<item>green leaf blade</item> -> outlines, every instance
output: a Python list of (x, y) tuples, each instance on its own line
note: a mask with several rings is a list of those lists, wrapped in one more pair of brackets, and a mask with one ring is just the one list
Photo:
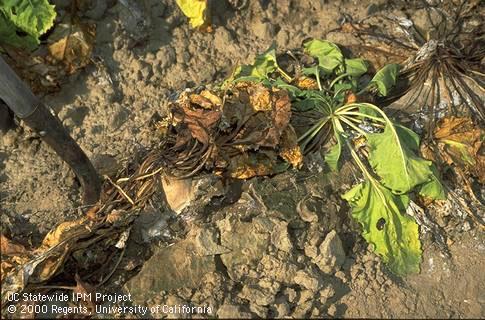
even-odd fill
[(424, 197), (434, 200), (446, 200), (446, 193), (442, 184), (440, 181), (438, 171), (435, 165), (432, 165), (431, 168), (432, 171), (431, 180), (421, 185), (418, 190), (419, 194)]
[(382, 180), (383, 185), (390, 189), (396, 194), (403, 194), (408, 192), (418, 185), (428, 182), (431, 178), (432, 172), (430, 168), (431, 162), (416, 156), (415, 151), (419, 143), (419, 137), (409, 129), (399, 126), (394, 127), (392, 124), (388, 123), (382, 133), (367, 134), (367, 140), (369, 147), (369, 162)]
[(358, 58), (354, 59), (345, 59), (345, 61), (346, 73), (353, 77), (359, 77), (366, 73), (368, 69), (368, 66), (365, 60)]
[(329, 152), (325, 155), (325, 160), (328, 165), (332, 171), (338, 171), (340, 167), (339, 162), (342, 150), (342, 139), (343, 139), (340, 133), (336, 132), (335, 133), (336, 140), (336, 144), (330, 148)]
[(274, 42), (269, 49), (260, 55), (256, 56), (254, 63), (251, 65), (243, 65), (237, 70), (235, 75), (236, 81), (243, 77), (252, 77), (261, 80), (268, 79), (268, 74), (275, 72), (278, 68), (276, 57), (276, 47)]
[(34, 37), (39, 37), (50, 29), (53, 25), (56, 14), (54, 6), (49, 4), (48, 0), (3, 0), (0, 6), (0, 9), (4, 14), (16, 27)]
[(399, 70), (400, 66), (397, 64), (388, 64), (378, 71), (373, 78), (370, 83), (370, 85), (375, 84), (379, 93), (379, 94), (383, 96), (387, 96), (391, 89), (396, 83)]
[(353, 188), (342, 197), (348, 201), (352, 209), (352, 216), (360, 223), (363, 228), (363, 236), (366, 241), (374, 246), (374, 250), (395, 274), (403, 276), (411, 273), (415, 273), (419, 272), (422, 252), (419, 237), (418, 226), (412, 218), (402, 213), (409, 203), (409, 198), (405, 195), (395, 195), (389, 190), (381, 185), (373, 183), (369, 181), (366, 181)]
[(325, 73), (330, 74), (339, 66), (343, 64), (344, 58), (342, 53), (338, 46), (328, 41), (315, 39), (305, 43), (304, 48), (306, 53), (318, 59), (319, 65)]

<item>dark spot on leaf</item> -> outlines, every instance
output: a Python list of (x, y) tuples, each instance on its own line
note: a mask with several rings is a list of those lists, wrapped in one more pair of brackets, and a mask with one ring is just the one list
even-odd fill
[(386, 221), (385, 219), (381, 217), (377, 222), (376, 224), (376, 228), (379, 230), (383, 230), (383, 229), (385, 225)]
[(28, 35), (27, 33), (20, 30), (16, 30), (15, 33), (16, 31), (17, 36), (22, 37), (24, 37)]

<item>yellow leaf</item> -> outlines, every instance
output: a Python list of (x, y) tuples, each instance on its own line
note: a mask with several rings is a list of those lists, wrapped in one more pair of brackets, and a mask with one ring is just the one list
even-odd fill
[(202, 27), (207, 21), (206, 17), (207, 5), (207, 0), (176, 0), (177, 4), (185, 15), (189, 18), (190, 23), (193, 28)]

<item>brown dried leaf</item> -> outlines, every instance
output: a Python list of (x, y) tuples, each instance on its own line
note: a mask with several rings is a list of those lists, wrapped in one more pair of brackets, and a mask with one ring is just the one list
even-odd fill
[(76, 287), (74, 288), (73, 292), (76, 296), (82, 298), (78, 300), (88, 309), (88, 313), (94, 313), (96, 306), (95, 294), (96, 296), (96, 288), (93, 286), (81, 280), (78, 274), (75, 274)]
[[(236, 101), (227, 101), (228, 106), (224, 108), (224, 114), (226, 118), (238, 117), (244, 126), (234, 139), (233, 144), (246, 146), (252, 149), (257, 149), (260, 147), (268, 147), (275, 148), (279, 143), (281, 135), (288, 125), (291, 114), (291, 106), (290, 99), (286, 91), (273, 88), (272, 91), (260, 84), (248, 83), (243, 83), (237, 84)], [(242, 106), (243, 110), (233, 115), (234, 110), (239, 110)], [(247, 110), (250, 106), (253, 112)]]
[(230, 177), (237, 179), (248, 179), (257, 176), (264, 176), (279, 173), (284, 171), (288, 168), (287, 164), (279, 160), (276, 153), (274, 151), (260, 150), (262, 151), (244, 153), (239, 156), (231, 158), (231, 162), (229, 166), (226, 170)]
[(299, 76), (294, 82), (297, 87), (304, 90), (317, 90), (319, 89), (318, 84), (316, 80), (305, 76)]
[(23, 245), (15, 243), (2, 234), (0, 234), (0, 252), (1, 256), (0, 273), (0, 281), (11, 271), (17, 266), (23, 264), (30, 259), (29, 252)]
[(34, 283), (38, 283), (43, 282), (49, 279), (56, 274), (63, 265), (69, 250), (68, 246), (65, 246), (59, 250), (61, 251), (46, 255), (43, 261), (37, 265), (37, 266), (29, 279), (29, 282)]
[[(485, 183), (485, 158), (483, 150), (483, 139), (485, 132), (480, 128), (474, 125), (473, 121), (469, 118), (465, 117), (449, 117), (441, 120), (436, 127), (434, 131), (434, 137), (438, 143), (439, 153), (443, 161), (449, 165), (453, 164), (460, 167), (478, 178), (481, 183)], [(423, 155), (430, 159), (435, 159), (435, 155), (430, 147), (425, 145), (421, 148)]]
[(211, 132), (220, 119), (222, 112), (216, 107), (212, 103), (210, 99), (199, 95), (183, 93), (180, 97), (176, 104), (173, 106), (172, 111), (174, 117), (178, 123), (180, 129), (178, 133), (176, 146), (181, 146), (187, 143), (191, 137), (206, 145), (210, 143)]
[(90, 230), (88, 225), (89, 221), (87, 217), (83, 217), (77, 220), (64, 222), (59, 225), (48, 233), (43, 240), (41, 248), (50, 248), (56, 245), (69, 238), (73, 238), (78, 237), (83, 234), (89, 234)]
[(279, 155), (287, 162), (291, 164), (295, 168), (301, 168), (303, 161), (303, 155), (299, 146), (297, 142), (297, 136), (292, 126), (288, 126), (286, 130), (282, 133), (280, 145), (281, 150)]
[(2, 234), (0, 234), (0, 254), (9, 256), (16, 255), (22, 255), (27, 254), (27, 250), (23, 245), (15, 243)]
[(95, 25), (79, 21), (75, 17), (66, 16), (63, 22), (56, 26), (53, 33), (49, 38), (49, 44), (48, 48), (50, 55), (53, 60), (64, 64), (67, 73), (71, 74), (89, 64), (91, 60), (91, 54), (94, 46), (95, 38)]
[(211, 103), (215, 106), (222, 106), (222, 99), (213, 93), (208, 90), (204, 90), (199, 94), (202, 96), (205, 98), (206, 98), (211, 101)]

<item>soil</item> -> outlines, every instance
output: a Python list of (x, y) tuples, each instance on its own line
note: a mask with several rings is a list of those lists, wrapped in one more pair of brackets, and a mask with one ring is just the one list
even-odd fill
[[(183, 315), (189, 317), (244, 317), (451, 318), (485, 318), (485, 276), (482, 268), (485, 246), (483, 231), (469, 217), (456, 215), (452, 206), (445, 212), (434, 212), (440, 228), (449, 231), (445, 249), (437, 244), (435, 235), (421, 231), (424, 250), (421, 274), (398, 278), (389, 272), (359, 235), (357, 226), (351, 220), (349, 207), (338, 196), (354, 182), (351, 167), (337, 177), (327, 172), (320, 157), (308, 160), (302, 172), (291, 171), (275, 177), (250, 179), (231, 189), (217, 181), (206, 184), (193, 181), (189, 186), (195, 194), (181, 212), (187, 233), (184, 239), (168, 247), (160, 229), (168, 224), (161, 216), (151, 217), (149, 210), (141, 214), (137, 226), (139, 239), (130, 239), (139, 246), (149, 245), (153, 254), (145, 263), (135, 266), (128, 278), (116, 272), (110, 285), (100, 289), (110, 292), (122, 290), (133, 293), (133, 303), (144, 305), (176, 305), (211, 306), (212, 310), (205, 314)], [(128, 163), (135, 152), (148, 147), (154, 138), (150, 125), (154, 116), (167, 114), (167, 104), (182, 90), (222, 80), (229, 76), (237, 63), (247, 63), (275, 41), (279, 50), (298, 48), (307, 38), (325, 38), (326, 33), (350, 17), (357, 20), (372, 14), (386, 12), (413, 17), (425, 28), (422, 12), (385, 0), (363, 1), (246, 1), (232, 0), (218, 1), (211, 11), (213, 32), (193, 31), (172, 0), (116, 1), (97, 0), (97, 6), (86, 14), (97, 23), (96, 43), (92, 64), (66, 81), (58, 92), (43, 97), (43, 101), (53, 109), (69, 132), (93, 161), (101, 174), (111, 175)], [(25, 127), (19, 125), (1, 135), (0, 144), (0, 209), (2, 226), (17, 240), (36, 245), (48, 231), (59, 223), (83, 215), (79, 184), (67, 165)], [(178, 316), (159, 313), (152, 317)], [(64, 1), (52, 1), (62, 8)]]

